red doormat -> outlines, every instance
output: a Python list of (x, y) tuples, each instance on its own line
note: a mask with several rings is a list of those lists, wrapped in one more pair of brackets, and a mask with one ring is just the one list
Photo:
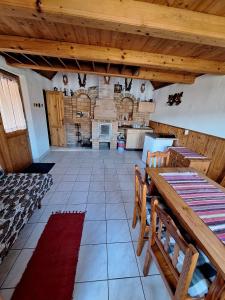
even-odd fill
[(19, 283), (16, 288), (12, 298), (14, 300), (71, 300), (73, 292), (75, 279), (76, 269), (85, 213), (56, 213), (51, 216), (40, 238), (37, 246)]

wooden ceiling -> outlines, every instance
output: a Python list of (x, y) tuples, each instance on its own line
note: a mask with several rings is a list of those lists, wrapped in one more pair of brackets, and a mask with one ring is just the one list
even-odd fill
[[(3, 0), (0, 4), (0, 51), (9, 64), (33, 69), (41, 71), (74, 71), (114, 75), (118, 76), (148, 79), (157, 82), (159, 87), (165, 84), (176, 82), (192, 83), (195, 77), (205, 73), (225, 74), (225, 0), (145, 0), (140, 1), (130, 0), (98, 0), (86, 1), (76, 0), (52, 1), (29, 1)], [(15, 37), (23, 37), (27, 40), (16, 40)], [(86, 45), (96, 46), (94, 48), (85, 48)], [(53, 51), (54, 47), (59, 51)]]

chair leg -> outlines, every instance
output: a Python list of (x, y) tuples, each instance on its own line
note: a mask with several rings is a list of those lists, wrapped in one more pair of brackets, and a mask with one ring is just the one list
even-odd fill
[(143, 272), (144, 276), (147, 276), (149, 271), (150, 266), (152, 261), (152, 257), (150, 252), (149, 249), (147, 249), (146, 254), (144, 265)]
[(136, 204), (134, 208), (133, 215), (132, 228), (135, 228), (137, 223), (137, 217), (136, 206)]
[(144, 244), (145, 228), (141, 228), (140, 231), (139, 240), (138, 238), (137, 252), (137, 256), (140, 256), (144, 245)]

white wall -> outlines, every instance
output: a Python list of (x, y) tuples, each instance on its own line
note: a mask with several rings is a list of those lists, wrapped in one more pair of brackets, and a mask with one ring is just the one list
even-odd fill
[(0, 56), (0, 69), (7, 71), (19, 76), (21, 85), (24, 106), (27, 123), (30, 142), (33, 160), (37, 160), (49, 150), (48, 134), (47, 129), (47, 125), (44, 105), (40, 108), (34, 107), (32, 103), (39, 103), (44, 104), (43, 89), (52, 89), (52, 82), (40, 75), (30, 70), (25, 70), (8, 66), (5, 62), (4, 58)]
[[(132, 83), (131, 91), (129, 92), (137, 98), (141, 98), (139, 99), (144, 100), (151, 99), (153, 96), (153, 88), (150, 81), (148, 80), (138, 80), (134, 79)], [(52, 81), (53, 87), (57, 87), (59, 89), (64, 90), (64, 88), (75, 90), (76, 90), (80, 89), (78, 81), (78, 75), (75, 73), (68, 73), (66, 74), (68, 78), (68, 83), (65, 87), (63, 81), (63, 73), (57, 73), (54, 77)], [(91, 75), (87, 74), (86, 87), (85, 86), (86, 89), (91, 86), (98, 86), (99, 78), (99, 76), (95, 75)], [(125, 78), (113, 77), (110, 80), (110, 86), (111, 86), (119, 82), (124, 88), (125, 82)], [(142, 83), (146, 83), (145, 92), (141, 94), (140, 88)], [(83, 74), (81, 74), (81, 78), (83, 78)]]
[[(155, 113), (151, 114), (151, 120), (160, 122), (201, 132), (220, 137), (225, 138), (225, 76), (204, 75), (195, 79), (195, 83), (190, 85), (180, 84), (176, 84), (156, 90), (153, 97), (156, 102), (156, 109)], [(168, 95), (176, 93), (183, 91), (182, 103), (176, 107), (176, 105), (170, 106), (167, 105)]]

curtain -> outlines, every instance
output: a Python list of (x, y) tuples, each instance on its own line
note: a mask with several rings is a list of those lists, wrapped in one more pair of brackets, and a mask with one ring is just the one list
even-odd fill
[(4, 75), (0, 75), (0, 110), (3, 124), (5, 132), (7, 133), (15, 131), (20, 130), (26, 129), (26, 123), (23, 110), (22, 101), (20, 96), (19, 89), (17, 81), (6, 77)]

